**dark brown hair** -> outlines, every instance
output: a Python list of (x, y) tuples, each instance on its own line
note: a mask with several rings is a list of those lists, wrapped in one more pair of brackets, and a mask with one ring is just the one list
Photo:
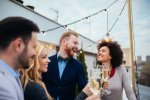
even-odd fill
[(26, 44), (28, 44), (28, 42), (31, 38), (32, 34), (32, 32), (39, 32), (39, 29), (37, 25), (33, 22), (32, 21), (22, 17), (8, 17), (0, 21), (0, 50), (7, 48), (8, 46), (11, 42), (12, 41), (19, 37), (22, 38), (23, 42)]
[(104, 40), (102, 40), (102, 42), (98, 44), (98, 51), (101, 47), (106, 46), (108, 47), (110, 52), (110, 56), (112, 57), (111, 61), (111, 65), (114, 67), (116, 67), (120, 66), (123, 62), (123, 53), (121, 49), (121, 47), (118, 43), (117, 41), (110, 41), (108, 42)]

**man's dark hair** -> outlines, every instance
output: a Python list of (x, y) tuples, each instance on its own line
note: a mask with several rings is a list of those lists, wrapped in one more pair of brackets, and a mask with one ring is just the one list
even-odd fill
[[(98, 46), (98, 51), (101, 47), (105, 46), (109, 48), (111, 59), (112, 57), (111, 61), (112, 67), (119, 67), (123, 62), (123, 53), (120, 46), (117, 41), (112, 41), (108, 42), (104, 40), (102, 40), (102, 41)], [(102, 64), (99, 62), (98, 62), (98, 63)]]
[(26, 44), (28, 44), (28, 42), (31, 38), (32, 34), (32, 32), (39, 32), (39, 29), (37, 25), (33, 22), (25, 18), (21, 17), (10, 17), (6, 18), (0, 21), (0, 50), (7, 48), (11, 42), (12, 41), (19, 37), (22, 38), (23, 42)]

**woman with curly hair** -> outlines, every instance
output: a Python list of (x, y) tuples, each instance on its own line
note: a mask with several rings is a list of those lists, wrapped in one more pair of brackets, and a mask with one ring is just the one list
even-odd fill
[(123, 68), (121, 65), (123, 61), (123, 53), (119, 44), (115, 41), (110, 41), (108, 42), (104, 40), (102, 40), (102, 41), (98, 46), (98, 50), (97, 59), (98, 63), (105, 65), (103, 66), (107, 65), (109, 68), (110, 72), (109, 76), (108, 83), (106, 83), (104, 84), (104, 88), (108, 89), (108, 87), (111, 92), (112, 93), (105, 95), (103, 90), (102, 92), (102, 100), (122, 100), (123, 94), (123, 90), (124, 88), (128, 99), (129, 100), (136, 100), (135, 96), (133, 92), (129, 81), (128, 74), (124, 66)]
[(50, 62), (48, 58), (48, 50), (47, 46), (44, 46), (40, 44), (38, 44), (36, 48), (36, 57), (35, 55), (31, 61), (30, 59), (30, 67), (27, 69), (21, 69), (20, 72), (21, 76), (21, 80), (24, 90), (24, 92), (25, 100), (52, 100), (52, 99), (47, 90), (45, 85), (42, 81), (41, 75), (43, 72), (47, 72), (48, 63)]

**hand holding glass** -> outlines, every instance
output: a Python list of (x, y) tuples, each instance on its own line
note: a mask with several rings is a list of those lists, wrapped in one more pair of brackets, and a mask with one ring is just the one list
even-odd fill
[[(110, 74), (109, 67), (104, 65), (102, 71), (103, 82), (106, 83), (108, 83), (108, 81)], [(111, 93), (111, 91), (107, 89), (104, 90), (104, 95), (112, 94)]]
[(101, 92), (100, 91), (100, 90), (102, 87), (101, 78), (101, 74), (99, 69), (97, 68), (95, 69), (90, 69), (90, 79), (89, 77), (90, 90), (94, 93), (92, 94), (96, 95)]

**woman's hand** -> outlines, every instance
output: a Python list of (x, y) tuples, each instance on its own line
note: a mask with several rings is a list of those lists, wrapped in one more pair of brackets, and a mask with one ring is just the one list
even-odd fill
[(108, 81), (104, 81), (106, 82), (103, 81), (103, 87), (105, 89), (109, 89), (110, 86)]
[(89, 84), (89, 82), (84, 88), (82, 91), (88, 96), (92, 95), (93, 94), (90, 89)]

